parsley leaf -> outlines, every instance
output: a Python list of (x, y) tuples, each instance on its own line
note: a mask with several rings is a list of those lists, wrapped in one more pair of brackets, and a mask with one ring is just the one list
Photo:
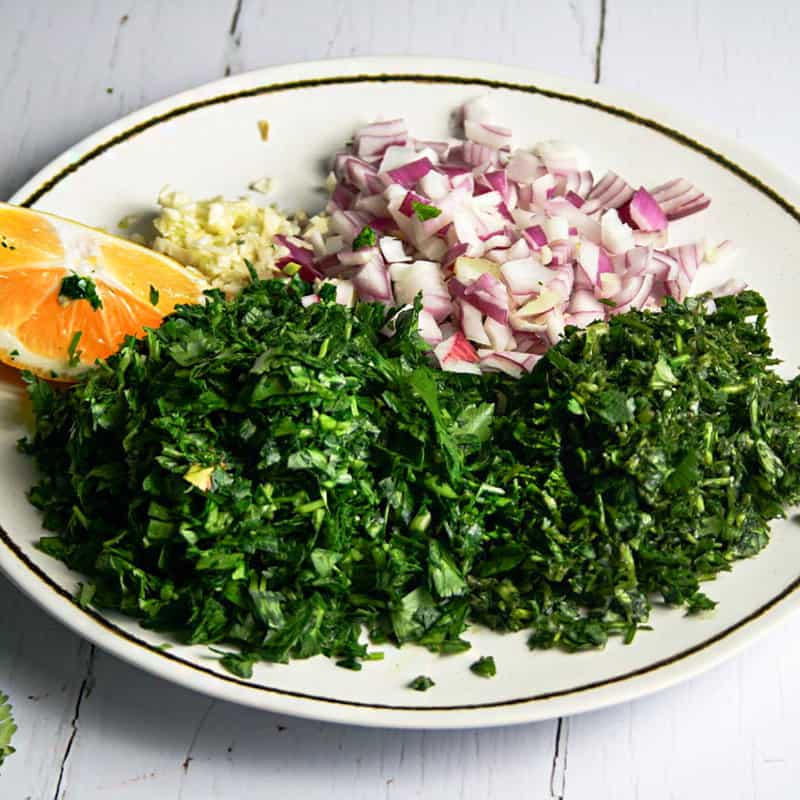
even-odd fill
[(489, 678), (496, 676), (496, 666), (492, 656), (482, 657), (470, 665), (470, 670), (475, 674), (481, 677)]
[(423, 692), (436, 685), (435, 683), (430, 677), (423, 675), (419, 675), (408, 684), (408, 688)]
[(152, 306), (157, 306), (159, 302), (160, 296), (159, 290), (154, 286), (150, 284), (149, 295), (149, 299)]
[(74, 273), (63, 278), (59, 294), (59, 301), (65, 303), (71, 300), (86, 300), (91, 306), (96, 311), (103, 308), (103, 304), (101, 299), (97, 292), (96, 284), (92, 278), (88, 276), (80, 276)]
[(422, 203), (418, 201), (412, 201), (412, 208), (418, 219), (423, 222), (436, 218), (441, 215), (442, 210), (432, 205)]
[(373, 247), (377, 242), (377, 234), (375, 230), (368, 225), (363, 227), (359, 234), (353, 239), (352, 249), (355, 251), (367, 247)]
[(68, 366), (72, 367), (76, 367), (80, 362), (82, 351), (76, 349), (77, 348), (82, 336), (82, 331), (76, 331), (71, 338), (68, 348)]

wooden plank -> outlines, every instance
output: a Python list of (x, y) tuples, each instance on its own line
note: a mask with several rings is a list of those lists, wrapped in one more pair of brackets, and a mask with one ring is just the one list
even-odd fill
[(796, 753), (796, 721), (800, 715), (800, 619), (793, 618), (734, 660), (676, 688), (621, 706), (573, 718), (570, 722), (569, 761), (565, 795), (572, 800), (611, 796), (616, 800), (688, 798), (692, 797), (749, 798), (788, 798), (794, 796), (800, 777), (800, 765)]
[(183, 89), (223, 76), (228, 34), (234, 3), (206, 3), (200, 8), (190, 0), (133, 3), (126, 0), (59, 2), (0, 0), (0, 16), (4, 21), (0, 34), (0, 73), (3, 77), (3, 91), (0, 95), (0, 151), (3, 155), (3, 170), (0, 174), (0, 197), (7, 198), (38, 169), (74, 143), (126, 113)]
[(0, 771), (0, 796), (11, 798), (54, 798), (64, 757), (74, 733), (73, 723), (79, 697), (89, 688), (84, 683), (88, 672), (89, 646), (39, 609), (4, 578), (0, 576), (0, 630), (3, 636), (0, 651), (0, 688), (10, 696), (18, 730), (11, 742), (18, 752), (8, 758)]
[(795, 144), (800, 136), (800, 115), (793, 112), (798, 60), (792, 31), (800, 30), (800, 3), (759, 4), (710, 0), (680, 0), (656, 6), (625, 0), (609, 0), (602, 58), (602, 82), (617, 88), (632, 90), (754, 147), (795, 177), (800, 177), (800, 152)]
[(308, 800), (394, 798), (440, 798), (454, 795), (469, 800), (546, 796), (549, 789), (555, 726), (552, 722), (507, 729), (453, 732), (383, 731), (319, 723), (261, 712), (216, 701), (168, 684), (98, 652), (95, 667), (96, 686), (82, 707), (77, 738), (64, 775), (64, 787), (83, 800), (149, 800), (153, 798), (228, 798), (254, 800), (276, 794)]
[(593, 80), (600, 13), (600, 0), (549, 0), (532, 5), (524, 0), (513, 0), (493, 6), (479, 0), (442, 0), (430, 3), (411, 2), (388, 4), (382, 0), (341, 0), (323, 5), (315, 0), (296, 0), (290, 4), (266, 0), (243, 0), (234, 38), (234, 49), (230, 63), (233, 72), (272, 64), (351, 56), (424, 54), (515, 64), (585, 80)]

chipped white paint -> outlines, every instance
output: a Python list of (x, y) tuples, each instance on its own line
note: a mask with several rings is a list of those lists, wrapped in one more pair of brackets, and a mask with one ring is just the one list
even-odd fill
[[(0, 687), (11, 695), (20, 729), (14, 741), (18, 751), (0, 771), (0, 797), (12, 800), (124, 800), (294, 797), (359, 800), (363, 798), (567, 798), (573, 800), (716, 797), (765, 799), (796, 797), (800, 775), (796, 728), (800, 713), (800, 619), (791, 620), (741, 657), (681, 687), (623, 706), (570, 719), (508, 729), (459, 732), (379, 732), (290, 719), (211, 701), (137, 671), (83, 644), (0, 579)], [(392, 0), (293, 1), (89, 0), (0, 0), (0, 73), (4, 78), (0, 102), (0, 197), (6, 197), (46, 161), (103, 124), (156, 99), (226, 74), (276, 63), (352, 55), (426, 53), (508, 62), (642, 92), (751, 144), (800, 178), (800, 116), (792, 110), (798, 60), (793, 34), (800, 28), (800, 6), (788, 0), (766, 4), (677, 0), (660, 8), (633, 0), (500, 0), (495, 5), (469, 0)]]

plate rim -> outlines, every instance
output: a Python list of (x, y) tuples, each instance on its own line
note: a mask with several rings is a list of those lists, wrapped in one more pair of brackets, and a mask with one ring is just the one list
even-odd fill
[[(180, 685), (239, 704), (319, 720), (393, 728), (466, 728), (515, 724), (593, 710), (640, 697), (686, 680), (725, 661), (800, 607), (800, 576), (766, 603), (702, 642), (639, 668), (598, 681), (543, 694), (479, 704), (451, 706), (392, 706), (322, 697), (269, 686), (221, 674), (157, 648), (122, 629), (95, 610), (80, 608), (69, 593), (23, 553), (10, 534), (0, 526), (0, 568), (18, 587), (63, 624), (123, 660)], [(12, 196), (10, 202), (28, 206), (40, 201), (60, 181), (105, 152), (149, 128), (200, 109), (243, 98), (324, 85), (364, 82), (422, 82), (518, 90), (595, 108), (659, 132), (713, 160), (755, 188), (800, 223), (800, 211), (785, 195), (800, 199), (800, 186), (762, 157), (739, 144), (634, 95), (560, 78), (525, 68), (470, 60), (405, 57), (367, 57), (305, 62), (255, 70), (205, 84), (171, 96), (133, 112), (91, 134), (44, 166)], [(50, 590), (44, 597), (37, 593), (42, 584)]]

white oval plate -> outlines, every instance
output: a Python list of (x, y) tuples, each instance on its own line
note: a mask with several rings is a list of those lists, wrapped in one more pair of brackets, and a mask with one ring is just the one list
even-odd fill
[[(488, 92), (498, 120), (513, 127), (516, 143), (525, 146), (547, 138), (563, 138), (586, 147), (598, 172), (610, 167), (644, 185), (686, 175), (714, 198), (702, 224), (712, 236), (734, 238), (744, 251), (742, 275), (767, 297), (778, 354), (792, 366), (800, 363), (800, 339), (792, 335), (800, 278), (795, 256), (800, 249), (800, 189), (763, 160), (736, 145), (639, 100), (510, 67), (448, 60), (387, 58), (323, 62), (274, 68), (235, 77), (184, 93), (137, 112), (91, 136), (46, 167), (14, 196), (14, 200), (113, 230), (123, 215), (154, 209), (154, 198), (166, 182), (197, 196), (241, 194), (252, 180), (267, 175), (278, 179), (280, 204), (288, 208), (321, 206), (322, 163), (363, 123), (379, 115), (406, 116), (412, 131), (425, 138), (447, 135), (450, 112), (465, 100)], [(800, 537), (788, 521), (776, 522), (772, 544), (757, 558), (741, 562), (707, 589), (720, 603), (713, 615), (689, 619), (679, 610), (655, 609), (652, 619), (654, 631), (641, 633), (630, 647), (613, 640), (604, 651), (575, 654), (527, 650), (524, 634), (503, 637), (484, 630), (472, 630), (473, 651), (460, 656), (437, 657), (418, 647), (386, 648), (386, 661), (365, 664), (360, 674), (338, 668), (322, 657), (280, 665), (258, 665), (251, 680), (240, 680), (221, 670), (204, 646), (157, 649), (164, 639), (119, 616), (83, 610), (70, 600), (79, 577), (34, 548), (41, 531), (39, 518), (24, 496), (34, 477), (30, 462), (15, 451), (15, 441), (26, 432), (19, 411), (20, 388), (6, 378), (0, 387), (0, 567), (20, 587), (65, 624), (103, 648), (155, 674), (216, 697), (261, 708), (325, 720), (386, 727), (451, 728), (510, 724), (575, 713), (635, 698), (692, 676), (727, 658), (799, 605)], [(499, 671), (494, 680), (477, 679), (467, 667), (478, 655), (494, 655)], [(406, 689), (407, 682), (420, 673), (432, 676), (437, 687), (423, 694)], [(257, 120), (270, 121), (269, 143), (260, 140)]]

